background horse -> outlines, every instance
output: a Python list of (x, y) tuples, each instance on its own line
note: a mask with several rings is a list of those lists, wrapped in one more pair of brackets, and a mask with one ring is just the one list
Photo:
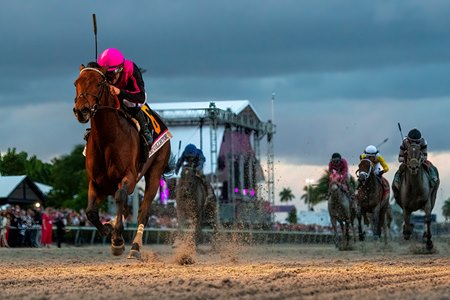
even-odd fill
[(181, 176), (176, 189), (177, 215), (180, 232), (184, 234), (186, 230), (193, 230), (192, 241), (197, 245), (202, 239), (202, 234), (201, 230), (203, 225), (209, 225), (214, 231), (217, 229), (216, 222), (216, 204), (212, 201), (207, 201), (207, 192), (204, 187), (200, 175), (192, 163), (189, 162), (182, 167)]
[[(369, 222), (368, 215), (371, 215), (371, 223), (374, 236), (380, 238), (382, 230), (386, 221), (386, 213), (388, 209), (390, 191), (385, 191), (380, 179), (375, 174), (375, 165), (368, 159), (362, 159), (359, 164), (356, 174), (358, 178), (358, 185), (356, 197), (357, 201), (357, 213), (359, 237), (362, 242), (364, 239), (365, 233), (362, 228), (362, 222), (364, 218), (364, 224), (368, 225)], [(385, 243), (387, 243), (387, 233), (385, 230)]]
[(328, 209), (334, 233), (335, 244), (338, 248), (339, 235), (338, 237), (337, 221), (341, 227), (342, 237), (342, 248), (344, 249), (349, 247), (350, 238), (349, 229), (352, 227), (354, 239), (356, 236), (355, 229), (353, 225), (355, 217), (355, 210), (349, 194), (343, 190), (343, 183), (340, 175), (334, 171), (329, 175), (329, 190)]
[[(90, 222), (97, 228), (101, 235), (106, 236), (112, 233), (112, 253), (119, 256), (124, 252), (123, 225), (124, 210), (129, 194), (133, 193), (136, 184), (139, 179), (140, 163), (140, 152), (139, 133), (120, 109), (119, 99), (109, 93), (109, 86), (105, 77), (106, 69), (93, 67), (86, 68), (81, 64), (79, 77), (75, 81), (76, 92), (75, 105), (73, 111), (78, 121), (82, 123), (90, 122), (91, 132), (87, 142), (86, 155), (86, 169), (89, 181), (87, 216)], [(140, 258), (140, 251), (142, 247), (142, 235), (150, 214), (150, 206), (156, 194), (160, 179), (168, 163), (170, 156), (170, 143), (165, 143), (146, 163), (147, 168), (145, 172), (145, 188), (144, 199), (139, 207), (137, 232), (133, 241), (129, 258)], [(100, 203), (109, 195), (114, 195), (117, 214), (114, 222), (102, 224), (99, 218), (98, 210)]]
[[(406, 165), (406, 169), (401, 177), (399, 188), (399, 195), (396, 201), (403, 210), (403, 220), (404, 218), (403, 231), (404, 239), (409, 240), (413, 230), (413, 224), (410, 224), (410, 216), (413, 211), (422, 210), (425, 212), (425, 221), (427, 229), (423, 236), (426, 241), (426, 247), (429, 251), (433, 248), (431, 229), (431, 222), (432, 218), (431, 214), (433, 209), (440, 182), (437, 178), (437, 182), (433, 185), (431, 179), (424, 168), (425, 159), (419, 145), (414, 144), (410, 144), (407, 149)], [(437, 176), (439, 178), (437, 169), (435, 169)]]

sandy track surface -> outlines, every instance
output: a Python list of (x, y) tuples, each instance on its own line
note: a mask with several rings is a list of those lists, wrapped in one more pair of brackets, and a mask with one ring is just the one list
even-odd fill
[(108, 246), (50, 248), (46, 249), (0, 249), (0, 299), (235, 299), (444, 299), (450, 299), (450, 245), (446, 243), (436, 243), (437, 253), (422, 255), (412, 253), (409, 246), (393, 242), (388, 250), (381, 250), (370, 243), (351, 251), (339, 251), (329, 245), (269, 245), (241, 246), (233, 244), (223, 247), (219, 253), (213, 253), (205, 245), (193, 258), (195, 262), (190, 265), (179, 265), (179, 251), (166, 245), (145, 245), (143, 252), (143, 259), (139, 261), (126, 259), (126, 255), (119, 257), (112, 257)]

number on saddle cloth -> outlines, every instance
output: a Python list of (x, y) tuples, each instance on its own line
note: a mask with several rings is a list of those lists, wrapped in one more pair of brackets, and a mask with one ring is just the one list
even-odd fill
[(158, 136), (164, 129), (165, 126), (158, 115), (152, 110), (150, 108), (147, 104), (144, 104), (141, 108), (144, 113), (144, 114), (148, 119), (151, 126), (152, 131)]

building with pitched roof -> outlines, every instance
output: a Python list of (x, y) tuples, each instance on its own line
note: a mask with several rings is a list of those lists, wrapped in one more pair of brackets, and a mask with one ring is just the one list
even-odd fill
[(0, 176), (0, 206), (8, 204), (10, 205), (31, 206), (39, 203), (44, 206), (45, 206), (46, 195), (52, 187), (42, 184), (33, 182), (29, 177), (25, 175), (19, 176)]

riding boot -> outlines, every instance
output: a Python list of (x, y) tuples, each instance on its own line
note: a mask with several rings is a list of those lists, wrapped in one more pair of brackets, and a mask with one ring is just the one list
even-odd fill
[(146, 143), (147, 143), (148, 149), (150, 149), (153, 142), (153, 138), (148, 126), (148, 123), (143, 111), (141, 110), (140, 110), (136, 113), (135, 117), (137, 121), (138, 121), (141, 128), (141, 133), (145, 139)]
[(83, 137), (86, 142), (87, 142), (91, 131), (91, 128), (86, 128), (86, 130), (84, 134), (84, 137)]

